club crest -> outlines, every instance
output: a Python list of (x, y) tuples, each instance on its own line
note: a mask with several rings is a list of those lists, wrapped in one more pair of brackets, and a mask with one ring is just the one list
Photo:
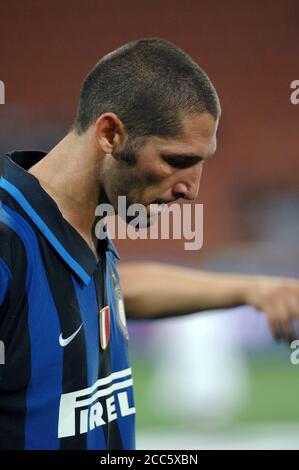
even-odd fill
[(129, 340), (129, 336), (127, 327), (126, 316), (123, 297), (121, 287), (117, 278), (111, 267), (111, 274), (113, 282), (115, 299), (115, 304), (117, 313), (117, 317), (118, 323), (123, 333), (126, 340)]

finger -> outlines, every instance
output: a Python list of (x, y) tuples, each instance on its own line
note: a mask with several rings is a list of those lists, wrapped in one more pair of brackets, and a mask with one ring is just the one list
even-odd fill
[(286, 341), (291, 342), (295, 339), (294, 334), (292, 329), (291, 320), (290, 318), (284, 318), (279, 321), (279, 323), (281, 328), (282, 334), (283, 337)]
[(297, 295), (291, 295), (289, 298), (289, 309), (291, 320), (290, 320), (293, 338), (296, 339), (299, 337), (299, 296)]
[(295, 339), (299, 339), (299, 319), (296, 315), (296, 317), (292, 319), (292, 327), (295, 337)]
[(277, 328), (279, 331), (280, 338), (284, 340), (289, 342), (293, 340), (293, 333), (291, 324), (292, 312), (293, 307), (290, 301), (290, 295), (281, 297), (275, 299), (275, 304), (273, 307), (273, 315), (276, 320)]
[(275, 340), (278, 341), (281, 339), (281, 330), (280, 326), (278, 322), (273, 314), (273, 311), (269, 309), (268, 311), (267, 309), (266, 315), (271, 332), (272, 335)]
[(288, 292), (288, 296), (285, 297), (284, 302), (284, 313), (285, 317), (282, 320), (283, 328), (285, 332), (289, 337), (292, 342), (297, 336), (297, 328), (299, 324), (299, 303), (298, 294), (294, 295), (293, 291)]

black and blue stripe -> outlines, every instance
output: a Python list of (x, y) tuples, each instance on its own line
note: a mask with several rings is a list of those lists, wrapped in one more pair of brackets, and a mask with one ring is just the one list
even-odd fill
[[(113, 284), (106, 260), (116, 269), (115, 263), (118, 256), (110, 240), (100, 249), (98, 262), (86, 243), (62, 216), (56, 204), (41, 187), (36, 179), (25, 170), (45, 155), (40, 152), (17, 152), (4, 159), (4, 175), (0, 182), (0, 338), (5, 344), (6, 362), (0, 369), (0, 449), (134, 449), (134, 407), (133, 392), (130, 380), (117, 387), (125, 394), (129, 411), (121, 413), (119, 396), (112, 386), (104, 398), (97, 388), (107, 378), (124, 370), (128, 378), (130, 374), (126, 339), (118, 323)], [(111, 334), (109, 346), (104, 352), (100, 350), (98, 312), (105, 302), (105, 295), (110, 307)], [(78, 330), (77, 336), (65, 347), (61, 347), (59, 336), (68, 337)], [(72, 404), (72, 397), (77, 396), (73, 414), (65, 415), (63, 406)], [(110, 423), (108, 418), (105, 400), (108, 396), (110, 405)], [(90, 415), (103, 409), (102, 417)], [(62, 433), (62, 438), (57, 429), (71, 430)]]

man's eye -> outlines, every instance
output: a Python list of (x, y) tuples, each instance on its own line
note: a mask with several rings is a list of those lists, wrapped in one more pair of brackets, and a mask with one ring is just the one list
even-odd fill
[(200, 161), (198, 157), (166, 157), (166, 156), (162, 158), (168, 163), (168, 164), (174, 168), (179, 169), (183, 169), (191, 167), (198, 163)]

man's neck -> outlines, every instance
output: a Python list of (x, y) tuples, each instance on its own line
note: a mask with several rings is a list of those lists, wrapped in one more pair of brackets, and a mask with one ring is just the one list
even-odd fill
[(83, 136), (79, 136), (71, 132), (62, 140), (39, 162), (28, 170), (37, 178), (43, 188), (56, 203), (63, 216), (84, 239), (96, 255), (96, 249), (92, 235), (92, 230), (95, 218), (95, 209), (99, 202), (99, 176), (102, 160), (95, 147), (91, 137), (88, 133)]

